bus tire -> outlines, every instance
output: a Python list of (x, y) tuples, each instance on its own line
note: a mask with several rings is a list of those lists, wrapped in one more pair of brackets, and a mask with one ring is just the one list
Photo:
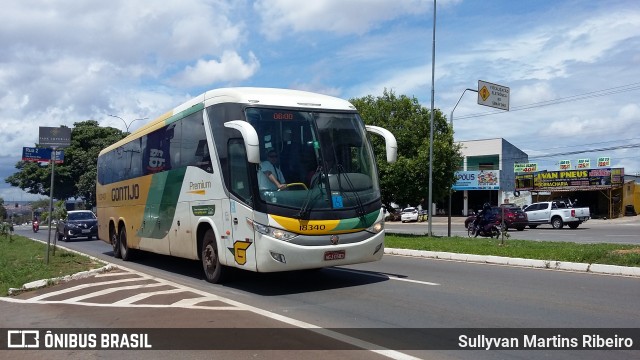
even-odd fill
[(206, 280), (211, 283), (217, 283), (221, 282), (223, 273), (223, 265), (220, 263), (218, 251), (213, 230), (209, 229), (205, 232), (203, 239), (201, 257)]
[(123, 225), (120, 229), (119, 234), (119, 241), (120, 255), (123, 261), (129, 261), (133, 259), (133, 250), (128, 247), (127, 240), (127, 236), (126, 229)]
[(120, 258), (121, 256), (120, 250), (120, 246), (118, 234), (115, 230), (116, 229), (112, 227), (110, 231), (111, 240), (111, 244), (113, 249), (113, 256), (116, 258)]

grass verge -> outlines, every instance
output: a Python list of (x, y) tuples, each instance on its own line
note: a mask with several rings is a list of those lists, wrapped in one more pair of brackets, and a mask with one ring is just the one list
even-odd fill
[(32, 281), (54, 278), (74, 274), (78, 272), (99, 268), (105, 265), (101, 263), (84, 256), (62, 250), (57, 248), (54, 256), (52, 246), (49, 255), (49, 264), (46, 264), (46, 244), (31, 240), (25, 237), (17, 235), (5, 236), (0, 236), (0, 296), (7, 296), (9, 288), (19, 288)]
[(640, 267), (640, 246), (634, 245), (622, 245), (605, 243), (587, 244), (568, 242), (535, 241), (519, 240), (505, 240), (505, 245), (501, 246), (501, 239), (454, 237), (430, 237), (417, 235), (387, 234), (385, 238), (385, 246), (389, 248), (396, 248), (471, 254), (486, 255), (554, 261), (599, 264)]

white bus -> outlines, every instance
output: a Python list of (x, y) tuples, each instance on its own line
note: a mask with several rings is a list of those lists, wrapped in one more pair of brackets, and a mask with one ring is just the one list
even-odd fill
[(352, 103), (337, 98), (302, 91), (262, 88), (228, 88), (208, 91), (168, 112), (116, 143), (102, 150), (98, 158), (97, 201), (99, 237), (113, 246), (113, 255), (129, 261), (137, 251), (146, 251), (202, 261), (207, 280), (214, 283), (220, 281), (228, 266), (259, 272), (270, 272), (317, 268), (380, 260), (384, 251), (384, 223), (377, 169), (367, 130), (385, 138), (387, 162), (395, 161), (397, 150), (395, 136), (381, 127), (365, 126)]

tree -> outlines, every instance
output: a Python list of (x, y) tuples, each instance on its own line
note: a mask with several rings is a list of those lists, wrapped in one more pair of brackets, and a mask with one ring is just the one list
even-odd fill
[[(95, 119), (75, 123), (71, 133), (71, 146), (64, 148), (64, 163), (55, 165), (54, 188), (54, 198), (64, 200), (71, 198), (81, 198), (91, 207), (95, 205), (95, 183), (97, 172), (97, 158), (100, 151), (109, 145), (123, 138), (125, 134), (121, 130), (110, 127), (100, 127)], [(42, 166), (38, 163), (19, 161), (15, 166), (18, 171), (5, 179), (6, 182), (32, 194), (49, 195), (51, 180), (51, 168), (47, 166)]]
[[(394, 134), (398, 143), (398, 159), (393, 165), (386, 162), (384, 146), (384, 140), (377, 136), (370, 136), (376, 154), (382, 194), (382, 202), (390, 208), (391, 201), (401, 205), (415, 205), (428, 198), (429, 168), (430, 110), (420, 105), (415, 97), (411, 98), (404, 95), (396, 96), (393, 92), (385, 89), (382, 96), (375, 98), (371, 95), (350, 100), (358, 110), (365, 124), (384, 127)], [(455, 172), (462, 163), (463, 158), (458, 144), (454, 144), (452, 131), (441, 111), (436, 108), (434, 116), (433, 179), (433, 202), (443, 201), (448, 195), (451, 187), (455, 181)]]
[(0, 222), (4, 219), (6, 218), (7, 214), (6, 210), (4, 207), (4, 199), (0, 197)]

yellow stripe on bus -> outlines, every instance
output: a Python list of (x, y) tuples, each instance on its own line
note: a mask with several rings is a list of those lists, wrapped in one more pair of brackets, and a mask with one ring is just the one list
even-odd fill
[(302, 234), (317, 235), (327, 234), (327, 232), (332, 232), (339, 224), (341, 220), (305, 220), (285, 217), (274, 215), (270, 215), (271, 218), (286, 230), (293, 232)]

